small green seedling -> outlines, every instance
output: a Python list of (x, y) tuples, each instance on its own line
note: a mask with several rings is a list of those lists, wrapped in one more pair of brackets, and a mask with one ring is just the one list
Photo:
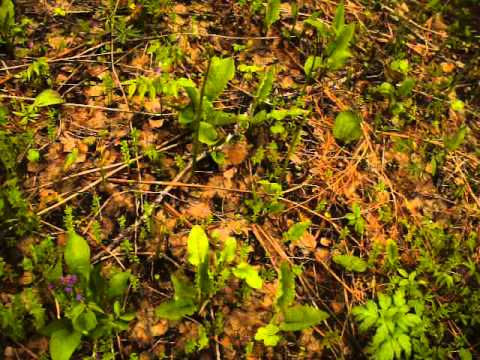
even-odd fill
[(352, 42), (355, 29), (355, 23), (345, 24), (345, 13), (344, 4), (342, 1), (337, 7), (335, 17), (333, 23), (329, 28), (322, 22), (317, 19), (313, 16), (306, 20), (304, 24), (314, 28), (317, 36), (317, 42), (323, 42), (322, 46), (325, 50), (322, 55), (315, 54), (308, 56), (304, 65), (304, 71), (306, 76), (310, 79), (315, 78), (318, 70), (338, 70), (345, 66), (346, 62), (352, 55), (350, 49), (351, 42)]
[(388, 360), (410, 358), (414, 339), (419, 336), (418, 331), (414, 331), (421, 329), (422, 319), (406, 302), (404, 291), (398, 289), (393, 296), (387, 295), (382, 293), (378, 294), (378, 304), (370, 299), (365, 305), (355, 307), (352, 311), (357, 320), (360, 324), (359, 328), (361, 332), (365, 332), (372, 328), (375, 328), (375, 334), (370, 344), (368, 349), (370, 353), (375, 359), (382, 360)]
[[(68, 360), (80, 345), (82, 337), (86, 336), (95, 339), (107, 336), (128, 329), (128, 324), (136, 315), (124, 313), (120, 301), (128, 287), (131, 276), (131, 272), (117, 272), (107, 280), (102, 276), (100, 268), (91, 266), (90, 248), (85, 239), (76, 233), (70, 227), (67, 243), (63, 255), (65, 264), (68, 270), (69, 274), (65, 276), (61, 276), (56, 285), (51, 284), (55, 297), (64, 304), (65, 315), (62, 319), (53, 321), (43, 330), (44, 334), (50, 336), (49, 350), (52, 360)], [(62, 264), (59, 260), (57, 267), (58, 272), (62, 274)]]
[(263, 342), (265, 346), (276, 346), (282, 338), (281, 332), (300, 331), (317, 325), (329, 317), (327, 313), (309, 305), (305, 305), (295, 304), (295, 278), (298, 272), (296, 269), (292, 269), (287, 262), (283, 262), (280, 267), (278, 277), (279, 284), (276, 296), (275, 313), (269, 324), (258, 329), (255, 336), (255, 340)]
[(351, 111), (341, 111), (337, 116), (334, 123), (333, 132), (334, 137), (338, 140), (346, 144), (359, 140), (363, 135), (361, 124), (361, 118), (355, 112)]
[(171, 320), (179, 320), (186, 316), (191, 315), (198, 311), (204, 301), (211, 298), (220, 290), (224, 287), (226, 281), (230, 279), (232, 275), (245, 281), (248, 286), (254, 289), (260, 289), (263, 285), (263, 281), (260, 277), (256, 268), (237, 256), (237, 243), (235, 239), (231, 237), (226, 239), (222, 250), (213, 257), (210, 250), (209, 239), (207, 235), (201, 226), (195, 225), (190, 232), (187, 242), (187, 255), (189, 264), (193, 266), (195, 270), (195, 283), (190, 282), (183, 274), (179, 273), (173, 274), (171, 278), (174, 289), (174, 299), (160, 304), (156, 309), (156, 315), (161, 318), (165, 318)]

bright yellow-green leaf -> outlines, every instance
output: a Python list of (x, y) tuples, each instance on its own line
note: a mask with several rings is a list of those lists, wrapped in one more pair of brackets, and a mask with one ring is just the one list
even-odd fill
[(48, 89), (43, 91), (36, 97), (34, 102), (34, 106), (39, 107), (44, 107), (48, 106), (61, 104), (65, 102), (64, 100), (59, 93), (54, 90), (50, 89)]
[(53, 333), (51, 338), (49, 342), (49, 349), (52, 360), (69, 360), (78, 346), (80, 345), (81, 339), (81, 333), (77, 331), (71, 331), (67, 329), (59, 329)]
[(187, 243), (187, 247), (188, 259), (190, 263), (195, 266), (199, 266), (201, 264), (206, 261), (208, 253), (209, 247), (209, 243), (208, 238), (205, 232), (201, 226), (197, 225), (192, 227), (189, 235)]
[(212, 145), (216, 143), (218, 137), (217, 132), (212, 124), (205, 122), (201, 121), (199, 125), (199, 141), (203, 143), (208, 145)]
[(358, 115), (352, 111), (343, 111), (338, 114), (335, 120), (333, 131), (334, 137), (339, 140), (345, 143), (349, 143), (357, 140), (361, 138), (363, 133), (360, 125), (361, 121)]
[(80, 275), (87, 279), (89, 278), (90, 270), (91, 267), (90, 262), (90, 249), (88, 244), (86, 240), (82, 237), (73, 231), (69, 233), (67, 242), (64, 253), (64, 258), (70, 272), (75, 274)]
[(234, 59), (230, 57), (228, 58), (224, 58), (212, 57), (210, 68), (205, 86), (205, 96), (211, 101), (215, 100), (224, 90), (228, 82), (234, 77), (235, 71), (235, 66)]
[(263, 341), (265, 346), (276, 346), (281, 339), (282, 337), (279, 335), (277, 335), (280, 330), (279, 327), (273, 324), (268, 324), (268, 325), (258, 328), (258, 329), (255, 335), (255, 340), (259, 341)]
[(251, 265), (245, 262), (241, 262), (237, 267), (233, 269), (233, 273), (235, 277), (245, 280), (247, 284), (251, 287), (255, 289), (259, 289), (263, 286), (263, 281), (259, 275), (257, 269)]

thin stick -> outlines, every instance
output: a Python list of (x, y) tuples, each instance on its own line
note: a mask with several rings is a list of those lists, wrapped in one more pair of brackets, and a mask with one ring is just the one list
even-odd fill
[(115, 169), (108, 173), (103, 177), (101, 177), (93, 182), (87, 185), (78, 191), (74, 193), (66, 198), (56, 203), (51, 206), (44, 209), (40, 211), (35, 215), (40, 216), (49, 212), (66, 203), (75, 198), (81, 193), (85, 192), (89, 190), (103, 181), (107, 178), (111, 176), (128, 167), (130, 165), (129, 163), (121, 166)]

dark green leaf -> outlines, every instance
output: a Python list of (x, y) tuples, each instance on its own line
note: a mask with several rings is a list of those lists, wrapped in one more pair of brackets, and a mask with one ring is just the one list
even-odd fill
[(179, 320), (185, 316), (193, 315), (196, 310), (195, 304), (189, 299), (181, 299), (183, 300), (178, 300), (166, 302), (163, 303), (158, 306), (155, 311), (157, 317), (164, 318), (170, 320)]
[(128, 283), (132, 274), (128, 271), (124, 272), (115, 273), (109, 281), (108, 296), (111, 298), (118, 297), (122, 295), (128, 287)]

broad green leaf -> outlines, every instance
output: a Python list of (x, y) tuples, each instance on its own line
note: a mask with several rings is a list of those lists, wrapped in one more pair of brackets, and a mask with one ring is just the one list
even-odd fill
[(327, 64), (328, 68), (333, 70), (337, 70), (344, 66), (347, 59), (351, 56), (351, 52), (349, 50), (350, 43), (353, 38), (355, 27), (355, 23), (344, 25), (340, 33), (335, 40), (327, 49), (327, 53), (329, 56), (327, 60)]
[(376, 88), (377, 91), (384, 96), (389, 97), (393, 95), (394, 95), (395, 89), (393, 85), (391, 83), (387, 82), (383, 82), (382, 84), (377, 87)]
[(284, 310), (284, 321), (280, 325), (280, 329), (284, 331), (297, 331), (306, 329), (313, 326), (318, 325), (321, 321), (325, 320), (330, 316), (325, 312), (308, 305), (295, 305), (295, 306), (288, 308)]
[(266, 100), (270, 93), (272, 89), (274, 76), (274, 69), (270, 68), (263, 76), (256, 93), (255, 98), (256, 104), (260, 104), (264, 102)]
[(403, 289), (400, 289), (396, 291), (393, 296), (393, 301), (396, 307), (397, 305), (398, 307), (406, 305), (405, 293)]
[(407, 59), (397, 59), (399, 60), (395, 60), (390, 64), (390, 68), (395, 71), (405, 75), (409, 72), (410, 68), (409, 63)]
[(268, 324), (268, 325), (258, 328), (258, 329), (255, 335), (255, 340), (259, 341), (263, 341), (265, 346), (276, 346), (281, 339), (282, 337), (279, 335), (277, 335), (280, 330), (281, 329), (277, 326), (273, 324)]
[(337, 5), (336, 12), (333, 23), (334, 28), (335, 32), (337, 35), (341, 33), (345, 24), (344, 15), (344, 10), (345, 12), (344, 6), (344, 2), (342, 1)]
[(355, 112), (351, 111), (343, 111), (338, 114), (335, 120), (333, 130), (333, 134), (336, 139), (341, 141), (345, 143), (349, 143), (357, 140), (361, 138), (363, 134), (362, 130), (360, 125), (361, 121), (359, 117)]
[(187, 248), (188, 260), (191, 265), (198, 266), (206, 261), (209, 249), (209, 241), (207, 236), (205, 232), (200, 225), (194, 225), (191, 230), (187, 242)]
[(233, 79), (235, 72), (235, 68), (234, 59), (230, 57), (228, 58), (223, 58), (213, 57), (211, 61), (210, 69), (208, 75), (205, 86), (205, 96), (211, 101), (215, 100), (225, 89), (228, 82)]
[(33, 105), (37, 107), (44, 107), (48, 106), (61, 104), (65, 102), (64, 100), (59, 93), (54, 90), (50, 89), (49, 89), (42, 91), (35, 99)]
[(224, 153), (222, 152), (217, 151), (213, 151), (209, 153), (211, 157), (218, 165), (223, 166), (225, 163), (226, 158)]
[(291, 305), (295, 298), (295, 275), (293, 271), (292, 271), (288, 262), (283, 261), (280, 266), (278, 279), (279, 283), (277, 290), (276, 299), (276, 303), (279, 308), (283, 309)]
[(248, 73), (254, 73), (262, 71), (262, 67), (255, 65), (240, 64), (238, 67), (238, 71)]
[(332, 258), (335, 263), (342, 266), (343, 267), (348, 271), (362, 272), (366, 271), (367, 267), (367, 262), (364, 260), (356, 256), (350, 255), (337, 255)]
[(128, 286), (128, 283), (131, 277), (131, 273), (128, 271), (124, 272), (120, 272), (113, 275), (109, 282), (108, 292), (108, 296), (112, 298), (117, 297), (123, 295)]
[(278, 121), (276, 121), (271, 127), (270, 125), (270, 130), (272, 134), (281, 134), (285, 133), (286, 130), (282, 123)]
[(155, 313), (157, 317), (166, 319), (171, 320), (181, 320), (184, 316), (188, 316), (193, 315), (196, 310), (196, 307), (192, 300), (188, 299), (178, 300), (165, 302), (161, 304), (156, 308)]
[(328, 68), (332, 70), (337, 70), (343, 67), (348, 59), (352, 56), (351, 52), (347, 49), (336, 49), (328, 58), (326, 63)]
[(238, 264), (233, 270), (233, 274), (238, 278), (245, 280), (247, 284), (251, 287), (255, 289), (259, 289), (263, 286), (263, 281), (259, 275), (257, 269), (251, 265), (245, 262)]
[(468, 130), (468, 128), (464, 125), (462, 125), (458, 131), (452, 136), (444, 139), (444, 144), (448, 151), (453, 151), (457, 149), (463, 143)]
[(97, 319), (95, 314), (92, 310), (84, 308), (81, 312), (72, 316), (72, 324), (75, 330), (82, 333), (86, 335), (91, 331), (97, 326)]
[(268, 116), (266, 110), (261, 110), (255, 114), (251, 120), (252, 125), (259, 125), (265, 122)]
[(405, 97), (410, 95), (414, 87), (416, 82), (415, 81), (413, 78), (407, 78), (401, 82), (397, 90), (397, 94), (402, 97)]
[(304, 22), (304, 24), (307, 24), (315, 28), (317, 32), (318, 35), (323, 36), (327, 35), (327, 28), (325, 24), (321, 21), (315, 18), (309, 17)]
[(65, 262), (69, 269), (71, 273), (83, 276), (87, 280), (89, 277), (91, 267), (90, 262), (90, 249), (88, 244), (86, 240), (82, 237), (73, 231), (69, 231), (68, 238), (64, 253)]
[(177, 302), (177, 300), (186, 300), (190, 299), (192, 302), (196, 297), (196, 291), (194, 286), (182, 273), (172, 274), (171, 279), (173, 284), (174, 290), (174, 298)]
[(269, 29), (274, 23), (280, 19), (280, 0), (268, 0), (267, 7), (265, 13), (265, 18), (264, 20), (266, 28)]
[(74, 352), (80, 345), (81, 339), (82, 334), (77, 331), (72, 331), (65, 329), (60, 329), (53, 332), (49, 342), (49, 349), (52, 360), (69, 360)]
[(189, 105), (182, 109), (179, 114), (179, 123), (182, 125), (187, 125), (193, 123), (193, 122), (195, 118), (195, 114), (194, 109), (192, 104), (189, 104)]
[(459, 354), (460, 360), (471, 360), (473, 359), (473, 355), (472, 354), (468, 349), (464, 348), (463, 348), (459, 350)]
[(199, 141), (203, 143), (208, 145), (212, 145), (216, 143), (218, 137), (217, 132), (212, 124), (205, 122), (201, 121), (199, 125)]
[(5, 36), (8, 36), (10, 30), (15, 23), (15, 12), (14, 3), (10, 0), (2, 0), (0, 7), (0, 33)]
[(312, 55), (311, 55), (307, 57), (307, 58), (304, 65), (304, 71), (306, 76), (311, 77), (315, 72), (315, 71), (319, 69), (322, 64), (322, 60), (320, 56)]
[(286, 233), (283, 234), (285, 240), (290, 241), (297, 241), (301, 239), (305, 232), (310, 226), (312, 221), (308, 220), (302, 222), (296, 223), (291, 226)]
[(228, 264), (233, 262), (235, 258), (237, 246), (237, 242), (235, 238), (232, 237), (228, 237), (225, 241), (224, 243), (222, 253), (221, 251), (219, 262), (222, 263)]
[(34, 163), (39, 161), (40, 159), (40, 152), (36, 149), (29, 149), (27, 153), (27, 158), (30, 162), (34, 162)]

